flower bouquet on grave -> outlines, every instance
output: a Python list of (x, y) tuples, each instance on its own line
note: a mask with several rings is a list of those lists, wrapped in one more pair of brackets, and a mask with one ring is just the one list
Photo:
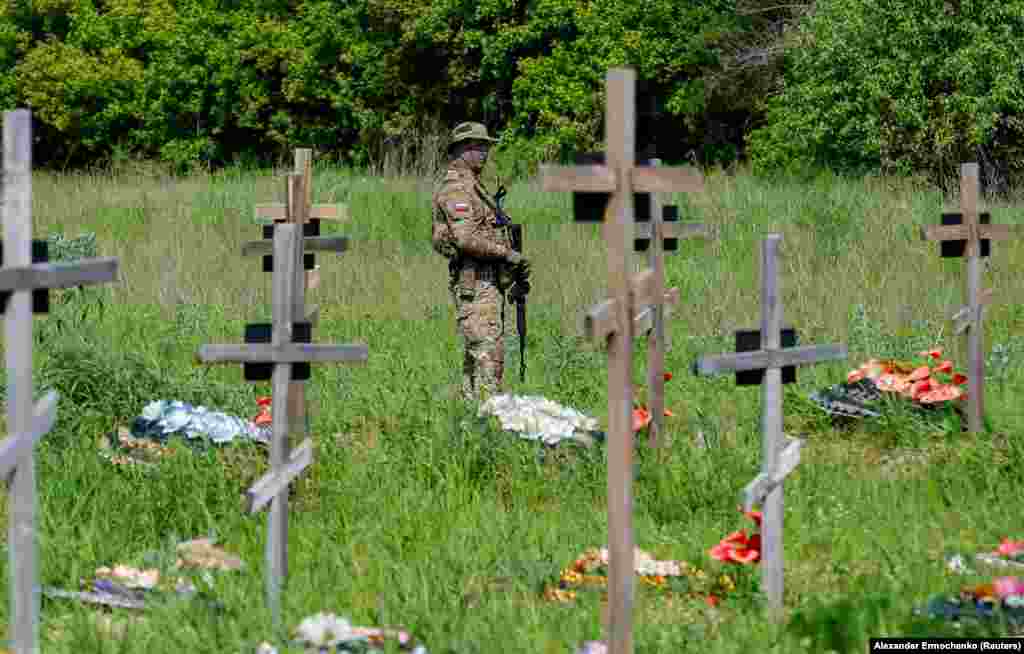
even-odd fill
[(427, 654), (426, 648), (417, 644), (409, 633), (400, 629), (390, 629), (353, 626), (348, 620), (331, 613), (322, 612), (306, 618), (294, 630), (294, 643), (303, 646), (306, 652), (346, 654), (360, 653), (385, 649), (387, 640), (395, 642), (401, 651), (410, 651), (414, 654)]
[(883, 398), (894, 397), (910, 401), (915, 407), (927, 409), (952, 406), (959, 411), (959, 403), (967, 396), (963, 388), (967, 380), (966, 376), (955, 371), (951, 360), (940, 360), (943, 352), (939, 347), (918, 353), (922, 360), (908, 362), (892, 359), (870, 359), (847, 374), (847, 381), (812, 394), (809, 399), (829, 414), (856, 418), (879, 417)]
[(983, 553), (976, 556), (977, 561), (994, 567), (1005, 568), (1010, 568), (1024, 571), (1024, 541), (1014, 541), (1007, 537), (1004, 537), (995, 551), (988, 553)]
[(145, 562), (139, 566), (124, 564), (99, 567), (91, 577), (79, 580), (80, 591), (68, 591), (56, 588), (42, 588), (43, 595), (56, 599), (70, 599), (85, 603), (132, 609), (147, 609), (154, 603), (177, 599), (198, 599), (217, 609), (223, 605), (212, 597), (213, 571), (238, 570), (243, 566), (242, 560), (214, 545), (212, 539), (201, 538), (180, 543), (173, 550), (174, 565), (168, 565), (169, 557), (160, 552), (150, 552), (139, 558)]
[(963, 587), (956, 597), (936, 596), (931, 598), (924, 609), (919, 609), (914, 612), (932, 619), (960, 622), (965, 620), (986, 621), (1005, 621), (1011, 628), (1018, 629), (1024, 628), (1024, 580), (1017, 577), (998, 577), (987, 583)]
[[(671, 600), (676, 598), (701, 599), (713, 607), (721, 595), (734, 588), (732, 580), (726, 575), (716, 580), (703, 571), (683, 561), (663, 561), (654, 559), (651, 555), (639, 548), (634, 549), (634, 569), (640, 580), (640, 588)], [(560, 572), (558, 583), (545, 587), (544, 596), (548, 601), (568, 603), (577, 599), (579, 593), (596, 592), (601, 594), (602, 601), (607, 601), (608, 575), (610, 556), (607, 548), (592, 548), (587, 550), (568, 567)]]
[(548, 446), (554, 446), (564, 442), (575, 442), (588, 446), (605, 440), (605, 433), (600, 431), (598, 421), (576, 410), (540, 396), (520, 396), (509, 394), (499, 394), (489, 398), (481, 404), (478, 410), (478, 417), (494, 418), (502, 431), (515, 433), (521, 439), (540, 442)]
[[(652, 420), (652, 417), (646, 403), (642, 401), (636, 401), (632, 413), (632, 430), (634, 434), (639, 432), (648, 427)], [(664, 408), (664, 415), (667, 417), (676, 417), (668, 408)], [(664, 379), (666, 382), (672, 379), (673, 375), (669, 372), (664, 372)]]
[[(720, 562), (743, 567), (761, 562), (761, 534), (756, 532), (748, 535), (746, 529), (741, 529), (726, 536), (715, 546), (708, 551), (710, 557)], [(749, 518), (760, 528), (762, 523), (762, 512), (758, 511), (745, 512), (742, 507), (738, 507), (739, 511), (745, 516)], [(733, 583), (733, 591), (738, 580), (738, 572)]]

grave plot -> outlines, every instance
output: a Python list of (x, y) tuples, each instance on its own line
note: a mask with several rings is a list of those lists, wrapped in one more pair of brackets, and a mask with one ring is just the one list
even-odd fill
[(773, 615), (780, 616), (783, 605), (783, 549), (784, 481), (799, 463), (802, 440), (785, 437), (783, 431), (782, 384), (796, 382), (795, 366), (846, 358), (848, 354), (845, 345), (832, 345), (795, 347), (795, 331), (782, 329), (783, 311), (777, 276), (777, 256), (782, 236), (772, 234), (761, 243), (761, 292), (762, 310), (760, 330), (741, 331), (736, 334), (737, 353), (700, 358), (694, 365), (696, 374), (705, 375), (735, 372), (737, 385), (762, 385), (762, 471), (744, 490), (741, 497), (745, 512), (749, 512), (756, 503), (764, 505), (761, 535), (761, 555), (762, 587)]
[[(664, 321), (679, 301), (679, 288), (665, 288), (665, 253), (678, 251), (680, 239), (710, 236), (706, 225), (694, 223), (679, 224), (679, 205), (663, 205), (657, 193), (633, 193), (636, 232), (632, 249), (638, 253), (646, 253), (647, 269), (643, 271), (638, 261), (632, 283), (644, 291), (634, 295), (634, 335), (646, 335), (648, 348), (647, 383), (650, 405), (649, 445), (657, 448), (664, 421), (664, 357), (672, 342)], [(573, 192), (574, 219), (578, 222), (605, 222), (608, 205), (608, 193)], [(614, 300), (610, 300), (593, 310), (585, 323), (588, 338), (602, 343), (605, 336), (591, 333), (592, 328), (607, 329), (609, 316), (613, 310)], [(605, 152), (583, 154), (576, 159), (577, 165), (604, 165)], [(684, 191), (697, 192), (703, 190), (703, 179), (696, 172), (691, 184)], [(656, 167), (662, 165), (659, 159), (637, 161), (637, 165)]]
[[(347, 206), (333, 204), (312, 204), (312, 149), (301, 148), (294, 151), (294, 173), (287, 177), (286, 203), (256, 204), (254, 211), (256, 220), (262, 227), (264, 239), (272, 239), (275, 224), (289, 223), (301, 225), (303, 239), (315, 239), (321, 236), (321, 221), (325, 220), (343, 222), (348, 220)], [(319, 319), (319, 306), (305, 307), (305, 292), (315, 290), (320, 284), (319, 267), (316, 263), (314, 255), (310, 253), (303, 256), (304, 282), (299, 291), (299, 303), (296, 314), (312, 327)], [(291, 388), (289, 413), (294, 421), (293, 429), (308, 429), (308, 422), (306, 416), (307, 408), (304, 384), (294, 382)], [(251, 243), (243, 251), (243, 255), (262, 254), (262, 268), (264, 272), (273, 272), (273, 256), (266, 253), (268, 244)], [(267, 338), (269, 325), (256, 328), (262, 334), (261, 338)], [(347, 248), (347, 239), (341, 239), (339, 249), (334, 250), (340, 252)], [(294, 198), (292, 187), (295, 183), (301, 184)], [(314, 246), (315, 241), (306, 241), (311, 249), (317, 249), (320, 245)], [(307, 374), (307, 368), (302, 370), (302, 374)]]
[(10, 638), (15, 654), (37, 654), (39, 650), (39, 618), (40, 596), (37, 553), (37, 493), (33, 450), (38, 440), (51, 430), (56, 418), (58, 394), (51, 391), (33, 407), (33, 314), (45, 314), (48, 310), (48, 289), (62, 288), (115, 281), (119, 262), (114, 258), (99, 258), (63, 264), (47, 264), (46, 241), (32, 240), (32, 154), (31, 113), (25, 109), (4, 113), (3, 247), (0, 251), (0, 308), (4, 312), (6, 354), (8, 374), (7, 399), (8, 427), (14, 432), (0, 443), (0, 474), (9, 481), (8, 539), (10, 580)]
[(607, 145), (606, 164), (565, 167), (546, 165), (540, 171), (543, 191), (608, 194), (607, 204), (602, 213), (604, 235), (608, 248), (608, 277), (610, 298), (587, 313), (585, 327), (589, 339), (608, 345), (608, 427), (609, 599), (608, 641), (611, 654), (627, 654), (633, 651), (632, 616), (634, 589), (634, 540), (632, 522), (633, 433), (632, 428), (632, 347), (637, 307), (664, 304), (663, 278), (651, 270), (631, 277), (628, 272), (630, 253), (628, 243), (636, 238), (634, 215), (634, 193), (665, 193), (679, 191), (700, 191), (703, 177), (691, 168), (635, 166), (635, 70), (611, 69), (607, 75), (606, 92), (605, 137)]
[(955, 326), (954, 331), (958, 334), (966, 331), (967, 347), (967, 419), (969, 432), (976, 434), (983, 430), (984, 402), (983, 307), (991, 302), (992, 290), (981, 290), (981, 258), (990, 256), (992, 240), (1009, 240), (1024, 236), (1024, 225), (991, 224), (989, 213), (978, 214), (979, 172), (977, 163), (961, 164), (960, 183), (960, 213), (943, 213), (941, 225), (928, 226), (922, 229), (922, 239), (940, 242), (940, 256), (945, 257), (965, 257), (965, 305), (952, 316)]
[(363, 344), (335, 345), (312, 344), (312, 316), (304, 311), (305, 269), (312, 269), (312, 260), (303, 250), (344, 251), (348, 239), (313, 236), (303, 238), (302, 233), (306, 228), (303, 176), (293, 175), (288, 178), (287, 221), (272, 226), (272, 240), (245, 244), (242, 254), (266, 254), (269, 249), (273, 258), (264, 266), (273, 269), (273, 323), (246, 326), (246, 343), (242, 345), (207, 345), (200, 348), (198, 356), (205, 363), (243, 363), (245, 378), (249, 381), (272, 380), (272, 405), (271, 470), (248, 490), (248, 511), (253, 514), (269, 504), (270, 512), (267, 529), (265, 584), (266, 601), (276, 624), (280, 625), (280, 594), (287, 578), (288, 485), (311, 464), (313, 459), (313, 441), (307, 437), (293, 452), (289, 440), (290, 433), (305, 434), (304, 404), (296, 400), (292, 391), (310, 377), (310, 362), (364, 363), (368, 357), (368, 348)]

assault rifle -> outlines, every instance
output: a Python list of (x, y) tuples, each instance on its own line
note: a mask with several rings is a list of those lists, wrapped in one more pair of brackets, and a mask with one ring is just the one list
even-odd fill
[[(526, 343), (527, 333), (526, 310), (526, 294), (518, 293), (515, 299), (516, 307), (516, 322), (520, 348), (520, 367), (521, 381), (525, 381), (526, 367)], [(498, 222), (508, 227), (513, 250), (521, 254), (523, 245), (522, 240), (522, 224), (512, 224), (503, 210), (503, 201), (508, 191), (502, 184), (495, 195)], [(515, 284), (527, 283), (526, 280), (516, 279)]]

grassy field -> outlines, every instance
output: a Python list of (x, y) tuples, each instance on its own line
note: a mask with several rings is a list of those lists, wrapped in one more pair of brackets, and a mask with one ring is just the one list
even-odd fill
[[(716, 610), (695, 599), (666, 599), (641, 586), (635, 615), (637, 652), (864, 651), (869, 635), (970, 634), (916, 619), (910, 611), (936, 592), (955, 592), (964, 581), (944, 570), (944, 551), (989, 551), (1005, 536), (1024, 537), (1020, 497), (1024, 473), (1020, 395), (1024, 388), (1024, 243), (998, 244), (985, 280), (997, 298), (986, 315), (988, 434), (968, 438), (953, 420), (926, 420), (908, 410), (853, 426), (836, 426), (805, 398), (808, 392), (843, 380), (847, 371), (870, 356), (906, 358), (937, 344), (964, 370), (966, 353), (945, 317), (961, 298), (961, 262), (938, 258), (937, 246), (919, 241), (918, 230), (956, 202), (908, 182), (877, 179), (770, 183), (742, 173), (709, 175), (706, 193), (682, 199), (685, 219), (713, 224), (716, 240), (686, 242), (667, 264), (669, 283), (681, 289), (682, 304), (670, 324), (674, 346), (667, 356), (670, 448), (657, 454), (639, 448), (634, 521), (637, 545), (659, 557), (685, 560), (715, 576), (736, 570), (711, 561), (706, 551), (727, 533), (749, 526), (736, 509), (738, 491), (758, 472), (760, 392), (726, 378), (696, 378), (688, 371), (696, 356), (731, 350), (733, 329), (758, 325), (758, 240), (771, 231), (784, 234), (781, 280), (787, 321), (797, 326), (803, 343), (847, 342), (851, 360), (804, 368), (785, 394), (785, 431), (808, 439), (803, 463), (786, 486), (786, 627), (772, 626), (758, 609), (756, 567), (740, 569), (736, 589)], [(367, 342), (371, 357), (364, 367), (320, 365), (308, 386), (317, 461), (294, 492), (285, 625), (322, 610), (340, 613), (360, 625), (403, 625), (434, 653), (569, 652), (581, 641), (602, 636), (602, 607), (598, 594), (565, 605), (545, 601), (542, 590), (585, 549), (606, 544), (605, 465), (601, 451), (562, 449), (539, 459), (537, 448), (474, 420), (451, 397), (461, 363), (444, 261), (429, 248), (430, 179), (372, 176), (320, 167), (315, 171), (314, 202), (348, 202), (353, 220), (323, 231), (351, 235), (355, 245), (343, 256), (318, 254), (323, 284), (309, 298), (323, 309), (314, 342)], [(260, 236), (251, 219), (253, 203), (281, 200), (283, 178), (238, 171), (173, 179), (137, 173), (34, 177), (34, 234), (96, 232), (101, 255), (120, 257), (122, 280), (37, 320), (36, 380), (61, 392), (59, 423), (38, 448), (42, 584), (73, 589), (98, 567), (139, 561), (143, 553), (210, 532), (248, 563), (242, 572), (219, 574), (213, 587), (225, 610), (175, 602), (129, 622), (127, 610), (112, 615), (127, 630), (115, 638), (97, 626), (96, 609), (43, 600), (44, 652), (250, 653), (261, 640), (277, 641), (261, 599), (265, 516), (244, 516), (240, 495), (266, 468), (264, 451), (246, 444), (196, 454), (183, 446), (151, 471), (114, 468), (98, 455), (98, 442), (156, 399), (178, 399), (250, 418), (270, 386), (244, 383), (240, 366), (199, 366), (192, 360), (199, 344), (241, 342), (244, 323), (270, 320), (269, 275), (239, 254), (242, 243)], [(604, 294), (604, 249), (596, 227), (572, 224), (569, 196), (541, 193), (534, 181), (511, 183), (507, 209), (526, 226), (525, 246), (534, 264), (528, 380), (519, 383), (513, 312), (507, 347), (508, 390), (545, 396), (605, 420), (605, 357), (578, 338), (583, 311)], [(1021, 223), (1024, 210), (993, 204), (993, 222)], [(643, 381), (643, 346), (637, 348), (635, 379)], [(709, 447), (693, 447), (699, 431)]]

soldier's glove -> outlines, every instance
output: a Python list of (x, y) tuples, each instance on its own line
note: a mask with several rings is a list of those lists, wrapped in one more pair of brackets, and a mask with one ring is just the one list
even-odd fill
[(510, 265), (512, 274), (516, 280), (521, 279), (525, 280), (529, 278), (530, 272), (530, 263), (528, 259), (518, 252), (513, 252), (508, 256), (507, 261)]
[(516, 281), (510, 289), (508, 294), (509, 298), (512, 302), (517, 302), (526, 298), (531, 289), (529, 282), (524, 279), (521, 279)]

